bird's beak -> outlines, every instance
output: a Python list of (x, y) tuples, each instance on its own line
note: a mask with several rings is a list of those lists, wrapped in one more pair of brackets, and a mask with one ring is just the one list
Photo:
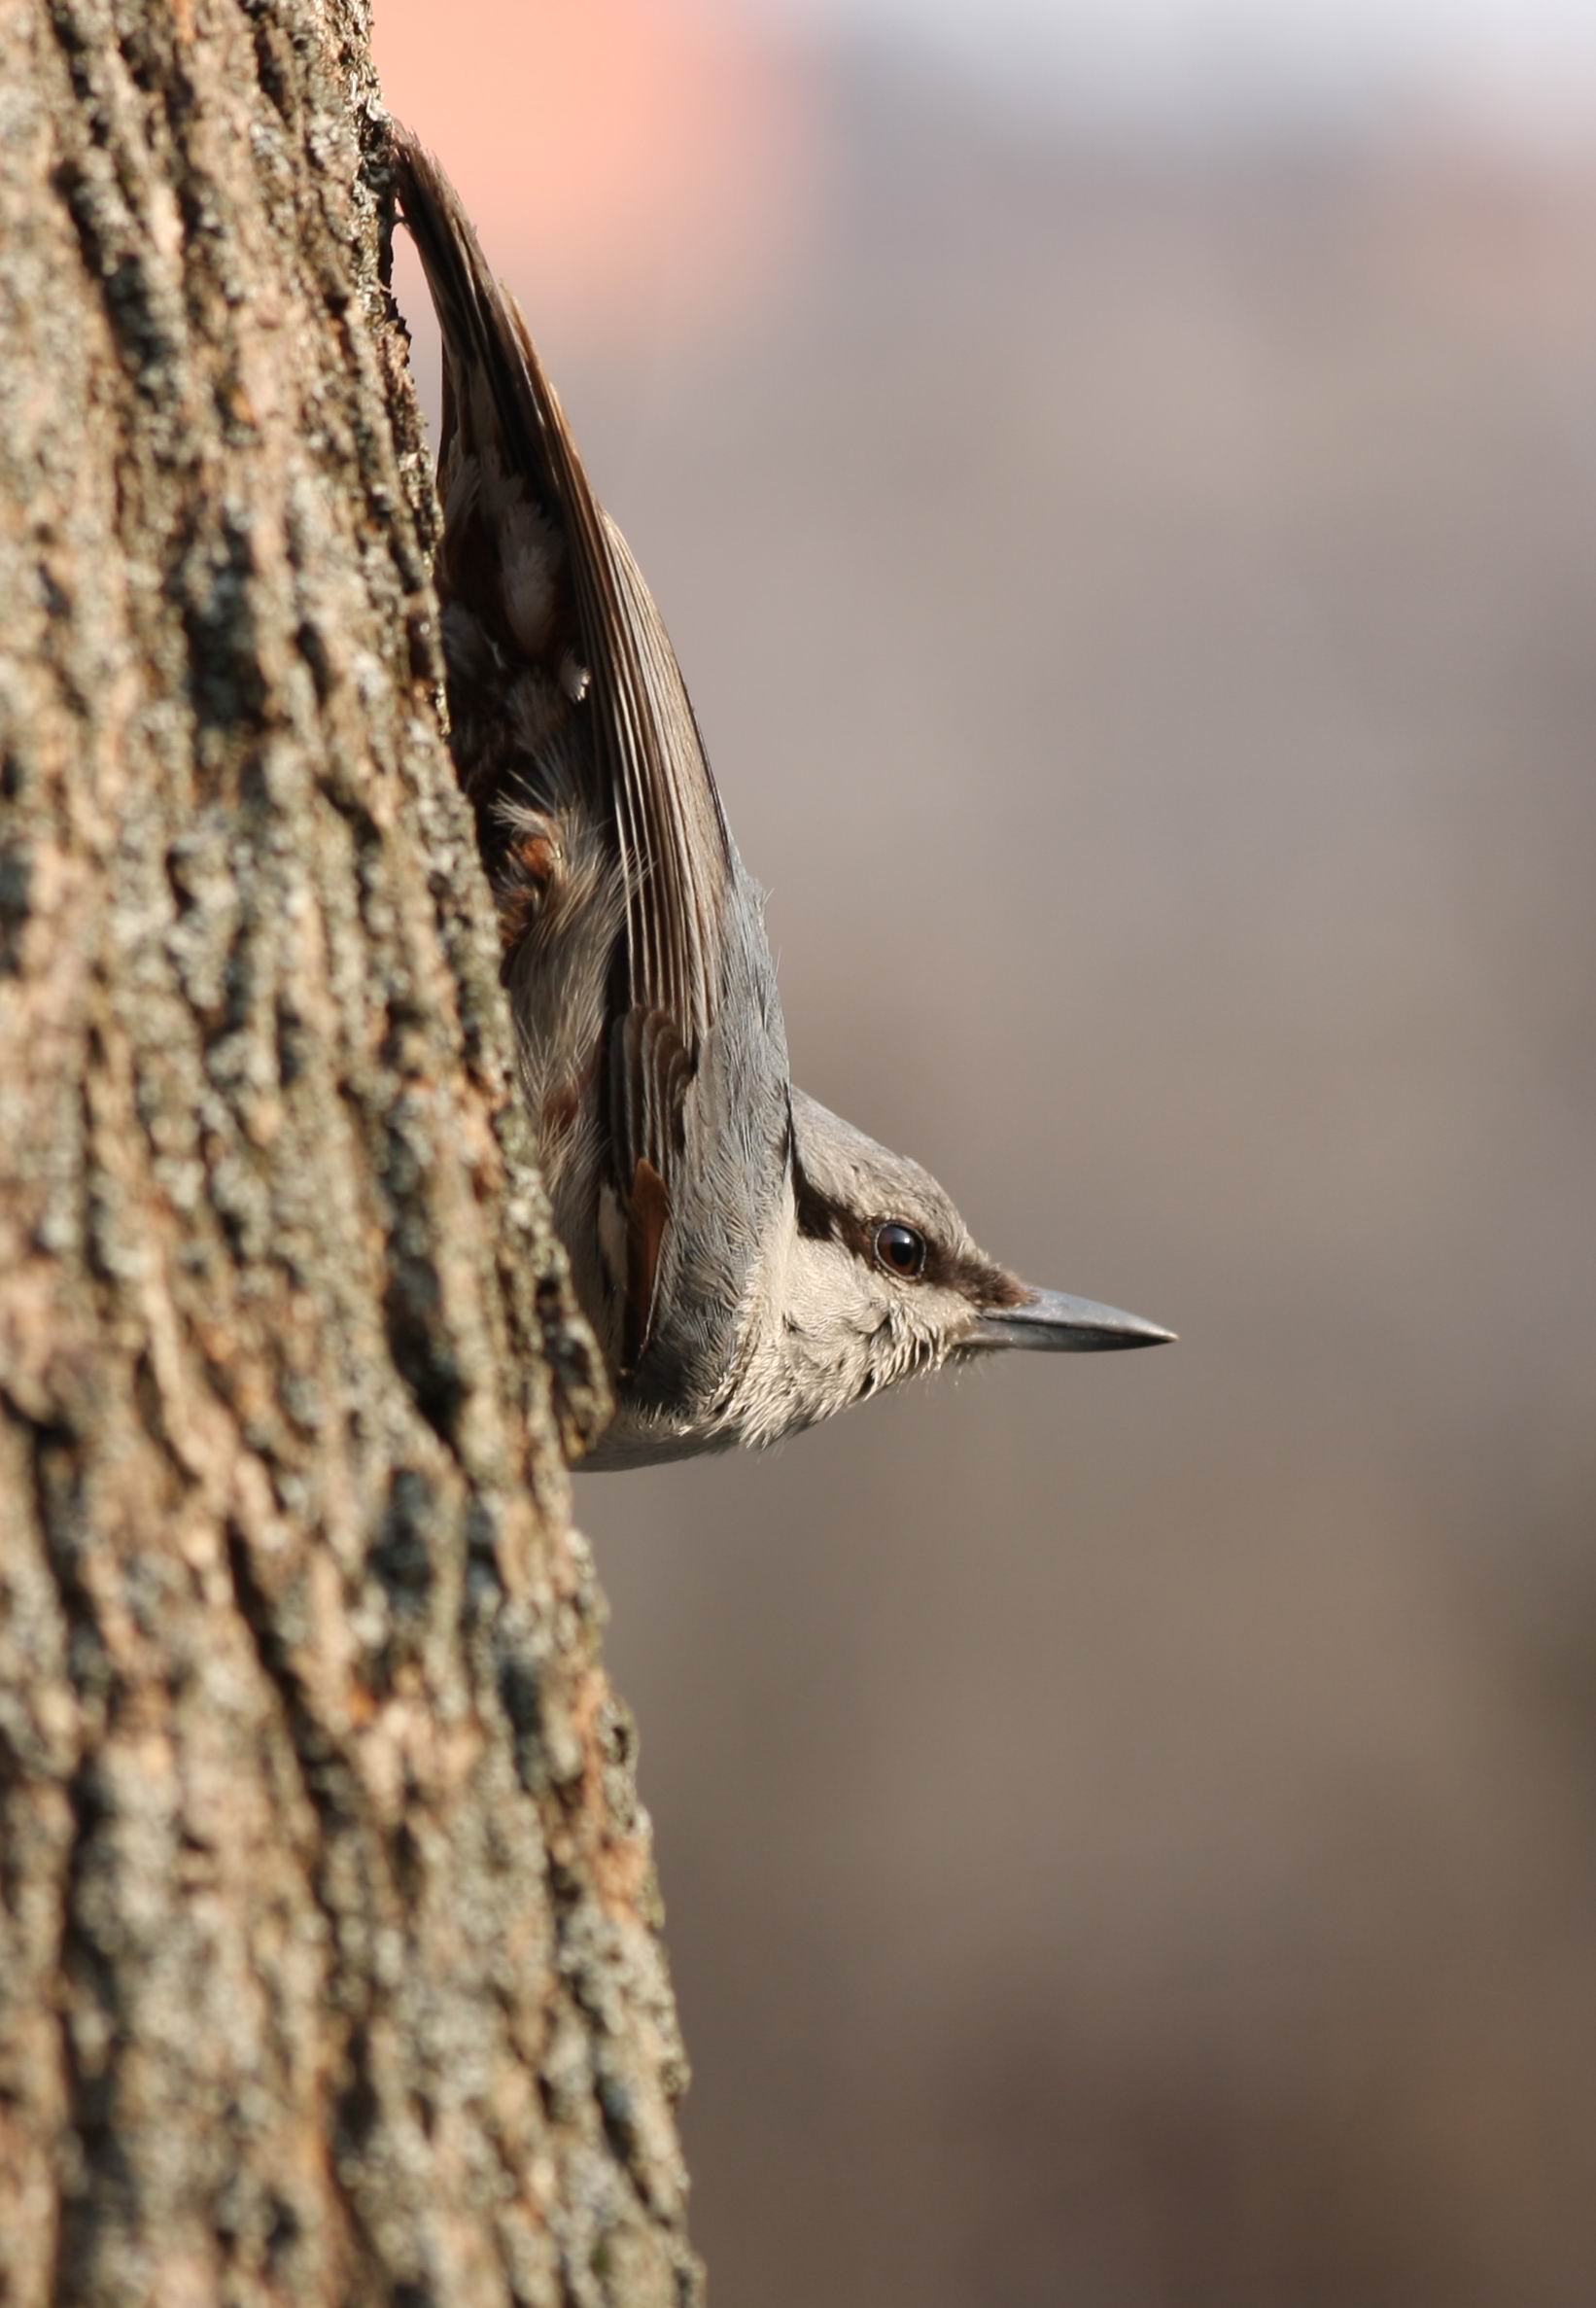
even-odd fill
[(966, 1342), (970, 1347), (1002, 1347), (1080, 1352), (1127, 1349), (1174, 1341), (1175, 1333), (1136, 1316), (1099, 1303), (1040, 1289), (1017, 1306), (995, 1309), (980, 1315)]

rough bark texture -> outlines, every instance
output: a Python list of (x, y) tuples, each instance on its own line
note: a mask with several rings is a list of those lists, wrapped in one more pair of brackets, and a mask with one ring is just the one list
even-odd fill
[(683, 2077), (623, 1717), (595, 1660), (599, 1606), (559, 1451), (603, 1407), (513, 1102), (488, 903), (440, 735), (430, 480), (382, 262), (382, 128), (361, 7), (339, 0), (0, 0), (0, 2297), (9, 2305), (669, 2303), (696, 2297), (672, 2105)]

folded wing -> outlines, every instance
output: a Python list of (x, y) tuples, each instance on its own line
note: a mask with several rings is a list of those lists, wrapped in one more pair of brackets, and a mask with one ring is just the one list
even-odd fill
[[(683, 1111), (717, 1004), (733, 862), (723, 814), (675, 652), (628, 546), (596, 499), (559, 402), (515, 303), (492, 275), (454, 189), (436, 162), (403, 129), (395, 130), (394, 155), (399, 200), (423, 263), (444, 340), (444, 416), (438, 472), (446, 524), (438, 576), (449, 617), (468, 626), (454, 656), (470, 670), (469, 698), (453, 703), (457, 758), (494, 866), (488, 830), (499, 789), (539, 744), (587, 787), (586, 801), (611, 829), (626, 899), (610, 973), (604, 1073), (613, 1185), (626, 1225), (624, 1364), (635, 1368), (650, 1343), (661, 1262), (683, 1153)], [(509, 692), (529, 665), (540, 670), (545, 708), (510, 715)]]

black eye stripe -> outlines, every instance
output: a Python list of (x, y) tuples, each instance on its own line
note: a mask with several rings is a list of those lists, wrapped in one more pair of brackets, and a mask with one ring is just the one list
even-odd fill
[(877, 1261), (887, 1271), (903, 1278), (916, 1278), (923, 1273), (927, 1252), (925, 1238), (919, 1230), (902, 1221), (886, 1220), (878, 1225), (874, 1233), (873, 1247)]

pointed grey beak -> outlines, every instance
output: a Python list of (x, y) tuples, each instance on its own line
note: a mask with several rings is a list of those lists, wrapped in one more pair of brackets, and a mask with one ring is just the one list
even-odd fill
[(1017, 1307), (995, 1310), (980, 1317), (968, 1339), (968, 1346), (1075, 1352), (1120, 1350), (1174, 1341), (1177, 1334), (1123, 1311), (1062, 1293), (1039, 1291)]

